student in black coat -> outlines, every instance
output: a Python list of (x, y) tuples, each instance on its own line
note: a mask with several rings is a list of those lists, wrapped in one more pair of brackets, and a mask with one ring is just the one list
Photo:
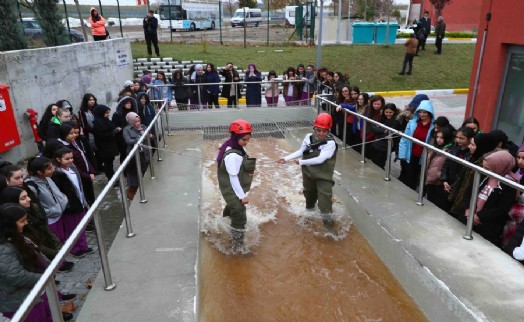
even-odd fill
[(115, 156), (119, 155), (116, 139), (116, 135), (122, 131), (122, 127), (118, 127), (109, 119), (110, 113), (110, 108), (100, 104), (95, 107), (93, 112), (94, 116), (93, 131), (98, 160), (102, 166), (102, 168), (108, 180), (110, 180), (114, 173), (113, 164)]

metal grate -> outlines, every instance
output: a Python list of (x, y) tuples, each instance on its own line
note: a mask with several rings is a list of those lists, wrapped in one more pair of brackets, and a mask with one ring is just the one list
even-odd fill
[[(289, 121), (287, 122), (255, 123), (252, 124), (253, 130), (252, 138), (259, 138), (270, 137), (281, 138), (285, 138), (285, 130), (289, 128), (312, 127), (312, 121)], [(209, 140), (215, 140), (227, 138), (229, 136), (228, 129), (230, 127), (223, 125), (217, 126), (197, 126), (175, 127), (170, 130), (175, 131), (204, 131), (204, 139)]]

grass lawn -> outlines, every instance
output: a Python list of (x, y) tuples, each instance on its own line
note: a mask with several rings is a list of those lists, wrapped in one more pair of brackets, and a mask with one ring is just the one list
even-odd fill
[[(381, 91), (465, 88), (469, 87), (475, 44), (443, 44), (443, 55), (433, 55), (435, 48), (433, 44), (428, 44), (428, 50), (421, 52), (419, 57), (415, 57), (413, 65), (413, 76), (403, 76), (397, 75), (401, 70), (405, 50), (403, 45), (382, 46), (343, 45), (323, 46), (322, 51), (322, 65), (333, 71), (340, 71), (349, 75), (351, 84), (357, 86), (363, 91)], [(276, 70), (277, 74), (281, 73), (289, 66), (296, 67), (299, 63), (316, 65), (316, 47), (281, 47), (252, 46), (245, 48), (241, 46), (222, 46), (214, 44), (171, 44), (165, 43), (160, 45), (160, 51), (164, 57), (172, 57), (176, 60), (200, 60), (213, 63), (217, 66), (224, 66), (227, 61), (245, 69), (248, 63), (255, 63), (260, 71)], [(133, 58), (147, 57), (145, 42), (131, 42)]]

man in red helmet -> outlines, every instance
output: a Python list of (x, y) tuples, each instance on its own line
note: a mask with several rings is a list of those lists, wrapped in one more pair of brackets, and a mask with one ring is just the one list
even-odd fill
[(332, 188), (334, 184), (333, 176), (336, 160), (337, 145), (333, 136), (330, 132), (332, 124), (332, 117), (326, 113), (321, 113), (316, 118), (314, 122), (314, 132), (306, 135), (299, 150), (277, 161), (278, 163), (283, 164), (291, 160), (302, 167), (303, 181), (303, 191), (306, 201), (306, 209), (313, 210), (318, 200), (318, 207), (321, 213), (325, 227), (329, 229), (333, 228), (332, 207)]
[(248, 144), (252, 131), (251, 123), (240, 119), (234, 121), (230, 124), (229, 131), (231, 134), (230, 138), (221, 146), (216, 160), (218, 164), (218, 172), (217, 176), (220, 190), (227, 206), (223, 209), (223, 217), (231, 217), (231, 236), (239, 245), (243, 245), (245, 226), (247, 221), (245, 205), (249, 203), (247, 193), (250, 189), (256, 162), (255, 158), (249, 158), (244, 148)]

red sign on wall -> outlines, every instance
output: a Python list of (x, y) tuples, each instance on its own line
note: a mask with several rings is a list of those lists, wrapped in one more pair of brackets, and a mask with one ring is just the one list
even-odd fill
[(148, 4), (148, 0), (137, 0), (137, 6), (144, 6)]
[(13, 109), (10, 99), (9, 92), (8, 93), (9, 86), (4, 85), (0, 85), (0, 154), (20, 144), (20, 137), (18, 132)]

